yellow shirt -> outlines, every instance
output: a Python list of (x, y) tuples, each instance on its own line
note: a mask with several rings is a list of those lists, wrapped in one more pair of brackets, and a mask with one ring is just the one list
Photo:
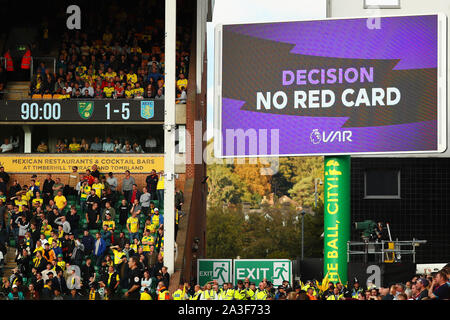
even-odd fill
[(182, 86), (183, 87), (186, 89), (187, 89), (188, 80), (186, 79), (179, 79), (177, 82), (177, 86), (180, 90)]
[[(145, 252), (149, 252), (150, 250), (150, 245), (149, 243), (153, 241), (154, 243), (154, 238), (151, 236), (143, 236), (142, 241), (142, 245), (144, 253)], [(144, 243), (149, 242), (146, 244)]]
[(157, 184), (157, 190), (164, 190), (164, 176), (161, 176), (158, 181)]
[(127, 98), (131, 98), (133, 96), (134, 92), (134, 90), (132, 89), (130, 90), (125, 90), (125, 97)]
[(44, 234), (47, 239), (50, 237), (52, 229), (51, 225), (46, 225), (48, 226), (42, 226), (41, 229), (41, 233), (45, 233)]
[(107, 98), (111, 98), (115, 90), (114, 87), (104, 87), (103, 91), (105, 94), (105, 95)]
[(114, 256), (114, 264), (116, 264), (117, 265), (121, 263), (121, 257), (123, 254), (122, 252), (117, 250), (118, 249), (112, 249)]
[(77, 143), (71, 143), (70, 145), (69, 143), (69, 148), (71, 152), (79, 152), (81, 149), (81, 145)]
[(85, 199), (86, 199), (89, 194), (91, 190), (91, 187), (87, 185), (85, 187), (81, 187), (81, 193), (80, 198)]
[(134, 74), (129, 73), (128, 75), (127, 73), (127, 82), (130, 81), (133, 83), (136, 83), (137, 81), (137, 75), (133, 73)]
[(32, 204), (34, 205), (38, 203), (40, 203), (42, 206), (43, 202), (43, 199), (41, 198), (38, 199), (36, 198), (32, 200)]
[(145, 292), (141, 292), (140, 300), (152, 300), (151, 295), (144, 291)]
[(130, 249), (135, 250), (133, 251), (137, 252), (140, 245), (138, 244), (132, 243), (134, 244), (130, 244)]
[(79, 66), (75, 68), (76, 73), (77, 73), (81, 75), (85, 73), (87, 69), (85, 66)]
[[(151, 224), (145, 227), (148, 229), (149, 229), (151, 234), (155, 234), (156, 237), (156, 226), (153, 224)], [(154, 213), (152, 209), (152, 214)]]
[(130, 49), (130, 53), (137, 53), (141, 54), (142, 53), (142, 49), (139, 47), (133, 47)]
[(58, 261), (57, 264), (60, 268), (61, 266), (61, 268), (64, 272), (66, 268), (66, 263), (63, 259), (62, 261)]
[(52, 245), (53, 241), (57, 241), (57, 246), (61, 247), (61, 241), (59, 240), (54, 240), (53, 236), (52, 238), (51, 236), (48, 240), (48, 242), (50, 246), (51, 249), (52, 247)]
[(15, 206), (16, 204), (19, 208), (19, 212), (22, 212), (23, 211), (23, 207), (28, 205), (28, 201), (24, 200), (22, 196), (22, 200), (21, 201), (17, 200), (15, 200)]
[(67, 201), (64, 195), (58, 196), (58, 195), (54, 197), (54, 200), (56, 205), (60, 210), (64, 208), (65, 203), (67, 203)]
[(22, 200), (26, 200), (25, 201), (29, 202), (33, 195), (33, 192), (30, 190), (29, 190), (22, 196)]
[(113, 72), (110, 73), (108, 72), (105, 73), (105, 77), (108, 78), (113, 78), (117, 76), (117, 73), (113, 71)]
[(109, 231), (111, 231), (115, 229), (115, 221), (113, 220), (105, 220), (104, 222), (103, 220), (103, 225), (101, 226), (105, 226), (106, 225)]
[(139, 92), (142, 96), (144, 92), (144, 90), (141, 86), (140, 88), (136, 88), (132, 90), (135, 96), (136, 95), (137, 95)]
[(127, 224), (130, 224), (130, 230), (133, 234), (134, 233), (138, 232), (138, 228), (139, 220), (138, 218), (129, 217), (127, 220)]
[(151, 219), (152, 224), (156, 227), (154, 228), (157, 229), (159, 225), (160, 219), (159, 220), (159, 215), (156, 215), (154, 214)]
[(39, 251), (40, 251), (42, 255), (45, 251), (43, 247), (42, 246), (40, 247), (35, 247), (37, 248), (33, 251), (33, 255), (34, 254)]
[(105, 187), (103, 183), (101, 183), (95, 184), (95, 182), (92, 186), (92, 189), (95, 190), (96, 195), (100, 198), (101, 198), (103, 188), (104, 190), (105, 188)]

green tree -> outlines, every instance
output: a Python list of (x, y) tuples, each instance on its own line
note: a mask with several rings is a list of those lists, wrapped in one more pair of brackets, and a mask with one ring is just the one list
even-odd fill
[(277, 173), (272, 176), (271, 183), (271, 192), (273, 192), (275, 196), (279, 198), (284, 195), (289, 195), (289, 191), (293, 186), (293, 184), (282, 172), (278, 171)]
[(248, 163), (242, 164), (235, 163), (234, 168), (234, 172), (244, 181), (247, 186), (248, 192), (253, 195), (258, 195), (261, 197), (269, 194), (271, 187), (270, 182), (271, 176), (261, 174), (261, 170), (265, 167), (259, 162), (255, 164)]
[[(245, 215), (240, 207), (233, 208), (221, 207), (209, 208), (207, 216), (207, 258), (234, 258), (238, 256), (249, 259), (283, 258), (294, 259), (301, 256), (301, 215), (298, 209), (288, 204), (272, 207), (265, 205), (259, 210), (253, 210)], [(323, 204), (320, 200), (314, 215), (308, 214), (304, 216), (304, 252), (305, 258), (316, 257), (321, 257), (323, 250), (323, 241), (320, 237), (323, 231)]]
[(208, 182), (208, 206), (213, 207), (217, 206), (241, 203), (243, 199), (250, 197), (245, 184), (239, 176), (234, 173), (231, 165), (212, 164), (208, 166), (207, 172), (209, 177)]
[[(295, 164), (293, 167), (294, 176), (292, 178), (294, 185), (289, 191), (291, 198), (299, 203), (304, 207), (313, 207), (314, 203), (315, 181), (316, 177), (324, 181), (323, 157), (305, 157), (303, 158), (295, 158), (289, 162), (291, 166)], [(318, 184), (318, 197), (323, 202), (323, 185)]]
[[(301, 215), (298, 209), (288, 204), (284, 204), (273, 207), (264, 206), (261, 211), (257, 211), (250, 214), (245, 224), (245, 233), (243, 236), (245, 246), (242, 251), (242, 258), (285, 258), (294, 259), (301, 255)], [(318, 214), (313, 215), (307, 214), (304, 219), (304, 226), (305, 234), (304, 239), (305, 257), (319, 257), (322, 251), (323, 243), (320, 236), (323, 231), (323, 217)]]
[(243, 226), (244, 217), (240, 208), (233, 208), (213, 207), (207, 209), (207, 258), (235, 258), (240, 255), (244, 246), (242, 235), (244, 231), (244, 224)]

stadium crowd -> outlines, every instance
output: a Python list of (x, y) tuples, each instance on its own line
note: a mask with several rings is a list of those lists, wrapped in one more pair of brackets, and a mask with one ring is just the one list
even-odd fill
[[(32, 81), (31, 90), (32, 96), (37, 97), (59, 99), (87, 99), (119, 98), (134, 99), (164, 99), (164, 54), (162, 50), (164, 36), (162, 24), (156, 19), (149, 23), (128, 24), (124, 21), (123, 12), (118, 11), (111, 18), (107, 26), (96, 32), (65, 32), (62, 36), (54, 74), (45, 62), (41, 62)], [(177, 97), (181, 100), (186, 100), (189, 54), (187, 49), (189, 44), (189, 34), (180, 30), (176, 56), (177, 70)], [(145, 19), (145, 12), (140, 12), (134, 19)]]
[(203, 287), (199, 285), (181, 284), (178, 289), (171, 294), (167, 292), (161, 298), (177, 300), (446, 300), (450, 299), (450, 264), (447, 264), (443, 269), (436, 273), (423, 275), (416, 275), (409, 281), (405, 283), (396, 283), (387, 288), (378, 288), (369, 281), (366, 285), (361, 284), (355, 279), (351, 285), (328, 281), (327, 275), (320, 284), (317, 280), (303, 282), (297, 281), (293, 287), (288, 281), (283, 281), (282, 285), (276, 287), (266, 279), (257, 284), (250, 282), (248, 278), (238, 281), (236, 287), (231, 283), (225, 283), (220, 287), (216, 281), (207, 282)]
[[(95, 3), (96, 8), (84, 11), (83, 30), (68, 30), (64, 28), (44, 27), (50, 23), (43, 18), (41, 23), (46, 40), (26, 46), (22, 60), (21, 69), (33, 69), (29, 95), (34, 99), (164, 99), (165, 90), (164, 83), (164, 69), (165, 65), (164, 44), (164, 8), (158, 1), (136, 3), (135, 9), (130, 8), (131, 4), (115, 1), (106, 3)], [(190, 36), (190, 29), (182, 20), (177, 28), (176, 68), (177, 84), (176, 92), (177, 103), (185, 103), (187, 96)], [(2, 79), (5, 73), (0, 66), (0, 93), (5, 84)], [(3, 58), (7, 60), (9, 52), (7, 49)], [(38, 57), (43, 53), (48, 55), (45, 57)], [(102, 17), (98, 17), (98, 12), (102, 12)], [(52, 32), (52, 40), (48, 37)]]
[[(0, 273), (6, 262), (6, 253), (14, 249), (16, 266), (10, 274), (4, 274), (0, 294), (6, 299), (55, 300), (70, 299), (138, 299), (155, 296), (162, 284), (168, 289), (170, 277), (164, 264), (164, 214), (162, 209), (164, 201), (164, 173), (153, 170), (140, 190), (128, 170), (120, 185), (113, 173), (101, 174), (96, 164), (81, 174), (75, 166), (67, 184), (49, 174), (44, 181), (38, 181), (34, 174), (29, 184), (22, 186), (16, 180), (12, 181), (4, 168), (0, 166)], [(175, 239), (178, 231), (178, 216), (183, 200), (183, 192), (177, 189), (176, 202)]]
[[(98, 135), (91, 140), (85, 138), (77, 139), (75, 136), (70, 139), (58, 139), (54, 149), (56, 153), (146, 153), (154, 153), (160, 151), (161, 147), (159, 140), (152, 136), (146, 138), (143, 147), (139, 142), (135, 141), (131, 143), (130, 139), (113, 139), (109, 136), (102, 140)], [(45, 141), (41, 141), (39, 145), (36, 148), (36, 152), (41, 153), (49, 153), (49, 147)]]
[[(216, 280), (202, 286), (191, 283), (181, 283), (174, 292), (169, 292), (170, 276), (164, 264), (164, 216), (162, 208), (164, 201), (164, 174), (154, 170), (146, 177), (145, 186), (139, 189), (132, 175), (127, 170), (119, 188), (118, 180), (113, 173), (101, 174), (96, 164), (81, 174), (75, 166), (66, 183), (48, 173), (45, 181), (39, 181), (33, 174), (28, 185), (21, 186), (17, 180), (11, 181), (4, 167), (0, 167), (0, 272), (4, 264), (8, 250), (14, 250), (16, 267), (8, 274), (3, 274), (0, 296), (8, 300), (106, 300), (123, 299), (146, 300), (358, 300), (407, 300), (450, 299), (449, 264), (436, 273), (415, 276), (409, 282), (393, 284), (388, 288), (378, 288), (370, 282), (365, 286), (355, 279), (351, 285), (329, 281), (327, 275), (321, 282), (314, 280), (304, 282), (298, 281), (293, 286), (287, 281), (276, 287), (266, 279), (256, 285), (247, 279), (238, 281), (236, 287), (231, 283), (225, 283), (219, 286)], [(184, 200), (182, 191), (176, 189), (175, 240), (178, 232), (179, 213)]]

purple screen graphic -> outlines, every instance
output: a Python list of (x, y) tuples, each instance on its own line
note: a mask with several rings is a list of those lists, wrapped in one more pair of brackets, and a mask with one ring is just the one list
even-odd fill
[(429, 151), (436, 151), (438, 147), (438, 71), (438, 15), (390, 17), (380, 18), (380, 29), (375, 29), (365, 18), (237, 25), (223, 25), (222, 30), (222, 102), (221, 111), (222, 156), (245, 156), (321, 154), (342, 154)]

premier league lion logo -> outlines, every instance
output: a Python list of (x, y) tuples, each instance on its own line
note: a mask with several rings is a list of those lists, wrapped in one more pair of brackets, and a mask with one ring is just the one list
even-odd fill
[(313, 144), (319, 144), (322, 140), (321, 136), (318, 129), (313, 129), (312, 133), (310, 135), (310, 139)]

